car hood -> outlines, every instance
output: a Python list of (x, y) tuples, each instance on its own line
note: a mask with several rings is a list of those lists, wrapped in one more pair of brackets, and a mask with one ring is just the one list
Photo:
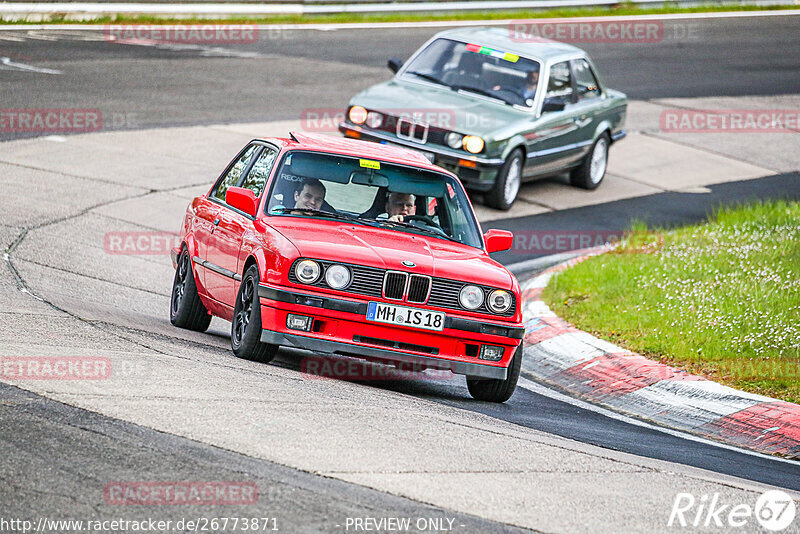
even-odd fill
[[(493, 260), (480, 249), (436, 238), (366, 226), (296, 217), (270, 217), (267, 223), (291, 242), (303, 257), (411, 272), (449, 279), (462, 280), (504, 289), (512, 289), (512, 277), (505, 268)], [(411, 261), (416, 265), (413, 269), (403, 265), (402, 261)]]
[(396, 116), (405, 114), (416, 116), (432, 125), (462, 133), (486, 136), (496, 129), (503, 128), (516, 121), (531, 119), (531, 114), (507, 105), (485, 100), (481, 97), (462, 93), (442, 87), (396, 79), (373, 86), (352, 98), (350, 105), (359, 105), (371, 110), (380, 111)]

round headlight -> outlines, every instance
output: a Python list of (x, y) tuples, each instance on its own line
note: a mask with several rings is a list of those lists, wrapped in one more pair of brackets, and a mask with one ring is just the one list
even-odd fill
[(369, 111), (366, 117), (366, 123), (370, 128), (377, 129), (382, 125), (383, 119), (382, 115), (379, 112)]
[(306, 284), (311, 284), (318, 280), (321, 272), (320, 265), (315, 261), (306, 259), (301, 261), (296, 264), (295, 271), (296, 276), (299, 281)]
[(352, 106), (349, 111), (349, 117), (350, 121), (356, 124), (363, 124), (366, 120), (368, 115), (367, 111), (364, 107), (360, 106)]
[(503, 290), (495, 290), (490, 293), (487, 303), (490, 310), (495, 313), (504, 313), (509, 309), (512, 303), (512, 296), (510, 292)]
[(325, 277), (326, 282), (331, 288), (338, 289), (343, 289), (350, 283), (351, 277), (349, 269), (345, 266), (336, 264), (331, 266), (326, 270)]
[(473, 153), (478, 153), (482, 151), (485, 144), (482, 138), (475, 136), (468, 135), (463, 138), (463, 146), (466, 151)]
[(473, 285), (467, 285), (460, 291), (459, 298), (459, 302), (464, 308), (472, 310), (479, 308), (482, 304), (484, 299), (484, 293), (481, 288)]
[(454, 132), (449, 132), (445, 137), (445, 141), (448, 146), (454, 149), (458, 149), (462, 147), (462, 143), (463, 137), (462, 135)]

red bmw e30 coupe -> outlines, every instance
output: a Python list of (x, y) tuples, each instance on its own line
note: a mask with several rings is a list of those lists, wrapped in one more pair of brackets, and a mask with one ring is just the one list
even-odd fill
[(423, 155), (403, 148), (318, 135), (292, 133), (290, 138), (255, 139), (241, 150), (207, 193), (194, 199), (188, 207), (181, 228), (181, 246), (173, 250), (174, 277), (170, 314), (172, 325), (205, 332), (213, 315), (232, 322), (231, 343), (235, 356), (264, 363), (272, 360), (281, 346), (345, 355), (385, 363), (409, 362), (418, 368), (441, 369), (464, 375), (473, 398), (503, 403), (514, 393), (520, 370), (522, 333), (519, 284), (510, 272), (488, 255), (511, 247), (512, 233), (493, 229), (483, 234), (461, 182), (452, 173), (431, 164)]

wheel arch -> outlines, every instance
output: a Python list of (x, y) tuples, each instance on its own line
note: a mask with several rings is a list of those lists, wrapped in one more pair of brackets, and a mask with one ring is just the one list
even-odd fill
[(186, 234), (181, 242), (180, 249), (186, 248), (190, 256), (196, 256), (196, 245), (193, 234)]
[(609, 145), (613, 143), (612, 132), (613, 131), (611, 123), (607, 120), (602, 120), (598, 125), (596, 129), (592, 139), (592, 143), (596, 142), (604, 133), (608, 136)]
[(251, 252), (246, 259), (243, 266), (242, 270), (240, 274), (244, 277), (244, 275), (247, 271), (252, 265), (256, 265), (259, 272), (259, 279), (263, 281), (263, 275), (262, 268), (257, 259), (255, 255)]
[[(524, 140), (521, 136), (515, 136), (507, 145), (507, 147), (502, 156), (505, 163), (515, 150), (519, 150), (521, 152), (522, 158), (521, 180), (524, 181), (525, 175), (525, 167), (528, 160), (526, 146)], [(498, 168), (498, 175), (500, 171), (500, 168)]]
[(519, 149), (522, 151), (523, 159), (523, 165), (527, 159), (527, 152), (525, 142), (525, 138), (521, 135), (517, 134), (510, 139), (509, 140), (502, 154), (503, 161), (507, 159), (514, 150)]
[(520, 142), (520, 143), (515, 145), (509, 152), (508, 155), (512, 154), (515, 150), (519, 149), (522, 155), (523, 161), (523, 167), (525, 162), (526, 162), (528, 158), (527, 157), (526, 147), (524, 143)]
[(190, 233), (185, 235), (180, 245), (179, 254), (184, 248), (188, 251), (190, 265), (196, 280), (198, 273), (195, 266), (195, 262), (193, 258), (197, 257), (197, 246), (193, 234)]

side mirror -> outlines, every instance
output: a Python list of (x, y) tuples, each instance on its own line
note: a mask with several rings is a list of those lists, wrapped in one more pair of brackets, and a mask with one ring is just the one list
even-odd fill
[(513, 233), (507, 230), (491, 229), (484, 234), (486, 249), (488, 253), (503, 251), (511, 249), (513, 245)]
[(400, 68), (402, 67), (403, 63), (403, 61), (399, 59), (394, 58), (390, 58), (387, 62), (387, 66), (393, 73), (397, 73)]
[(255, 218), (258, 204), (257, 199), (253, 191), (249, 189), (238, 187), (229, 187), (226, 192), (225, 200), (230, 206), (243, 212)]
[(562, 98), (557, 97), (553, 98), (545, 98), (542, 109), (542, 113), (550, 112), (554, 112), (563, 111), (566, 106), (566, 101)]

